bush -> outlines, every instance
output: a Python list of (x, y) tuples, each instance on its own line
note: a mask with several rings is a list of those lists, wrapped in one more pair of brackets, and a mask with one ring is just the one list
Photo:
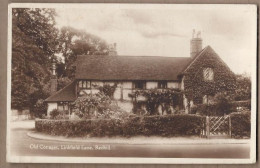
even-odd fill
[(65, 114), (69, 113), (66, 111), (62, 111), (57, 109), (53, 109), (50, 113), (50, 119), (57, 119), (55, 120), (64, 119), (69, 119), (69, 116)]
[(74, 108), (78, 110), (78, 113), (83, 114), (83, 118), (88, 119), (94, 118), (97, 117), (98, 114), (102, 114), (106, 112), (112, 102), (110, 98), (102, 93), (98, 93), (96, 94), (87, 94), (81, 97), (78, 97), (74, 103)]
[[(247, 101), (235, 101), (222, 106), (222, 103), (218, 104), (201, 104), (195, 105), (192, 107), (191, 108), (191, 114), (197, 114), (205, 116), (221, 116), (225, 114), (229, 114), (232, 112), (234, 112), (246, 110), (251, 110), (251, 100)], [(227, 107), (227, 109), (223, 108), (226, 107)]]
[(232, 109), (238, 110), (242, 110), (240, 111), (245, 110), (251, 110), (251, 100), (248, 100), (244, 101), (236, 101), (232, 102)]
[(188, 136), (195, 135), (199, 136), (202, 130), (205, 122), (205, 118), (197, 115), (189, 115), (185, 114), (183, 115), (176, 115), (154, 116), (146, 116), (142, 117), (138, 116), (130, 116), (124, 120), (116, 119), (100, 119), (78, 120), (36, 120), (36, 130), (40, 132), (44, 132), (52, 135), (75, 136), (93, 136), (97, 137), (110, 136), (124, 136), (128, 137), (132, 136), (141, 135), (152, 136), (150, 135), (167, 136)]
[(232, 137), (237, 138), (239, 138), (250, 137), (251, 129), (251, 113), (249, 112), (235, 112), (237, 113), (233, 113), (230, 115), (231, 119), (231, 131)]

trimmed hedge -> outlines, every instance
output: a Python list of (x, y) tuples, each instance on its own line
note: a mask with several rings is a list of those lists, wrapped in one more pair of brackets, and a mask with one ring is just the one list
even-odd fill
[(231, 116), (231, 131), (232, 137), (237, 138), (241, 138), (248, 137), (246, 138), (250, 137), (251, 129), (251, 113), (249, 112), (238, 112), (234, 113), (231, 113), (230, 118)]
[(179, 115), (151, 116), (147, 116), (143, 117), (139, 116), (130, 117), (125, 120), (113, 119), (107, 119), (75, 120), (59, 120), (39, 119), (35, 121), (35, 127), (37, 131), (53, 135), (70, 136), (68, 137), (78, 136), (93, 136), (97, 137), (110, 136), (123, 136), (127, 137), (141, 135), (152, 136), (150, 135), (167, 136), (199, 136), (204, 128), (205, 118), (201, 116), (195, 115), (181, 114)]

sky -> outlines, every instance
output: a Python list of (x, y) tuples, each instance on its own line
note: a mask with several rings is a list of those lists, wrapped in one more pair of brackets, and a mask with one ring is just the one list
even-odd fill
[(252, 65), (256, 65), (256, 6), (248, 5), (160, 5), (156, 4), (152, 5), (136, 4), (109, 4), (105, 5), (99, 4), (87, 4), (89, 5), (72, 6), (68, 6), (56, 8), (57, 15), (56, 17), (57, 27), (70, 26), (101, 37), (109, 43), (117, 43), (117, 49), (118, 55), (149, 56), (186, 57), (190, 57), (190, 44), (193, 28), (197, 31), (201, 31), (201, 36), (203, 40), (203, 48), (210, 45), (221, 58), (226, 62), (233, 72), (240, 74), (244, 73), (251, 74), (252, 70)]

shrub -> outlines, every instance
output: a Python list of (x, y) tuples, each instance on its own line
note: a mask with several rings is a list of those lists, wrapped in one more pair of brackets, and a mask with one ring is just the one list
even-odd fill
[(53, 109), (50, 113), (50, 118), (53, 119), (57, 117), (61, 112), (57, 109)]
[(98, 113), (101, 114), (105, 113), (111, 103), (111, 99), (107, 96), (101, 93), (96, 93), (98, 94), (87, 94), (81, 97), (78, 97), (76, 101), (74, 103), (74, 107), (79, 110), (78, 112), (79, 114), (83, 114), (83, 118), (88, 119), (95, 117), (97, 117)]
[[(229, 103), (225, 106), (225, 104), (222, 108), (222, 103), (217, 104), (201, 104), (195, 105), (192, 107), (191, 108), (191, 114), (197, 114), (205, 116), (218, 116), (226, 114), (230, 114), (232, 112), (247, 110), (251, 110), (251, 100), (247, 101), (237, 101)], [(225, 108), (223, 107), (227, 107), (227, 109), (223, 109)]]
[(251, 100), (247, 100), (245, 101), (236, 101), (232, 102), (232, 109), (234, 109), (234, 111), (238, 110), (242, 111), (243, 110), (251, 110)]
[(237, 138), (250, 137), (251, 129), (251, 113), (249, 112), (237, 112), (235, 113), (231, 113), (230, 118), (231, 116), (231, 131), (232, 137)]
[(50, 119), (58, 119), (56, 120), (63, 119), (69, 119), (69, 116), (65, 114), (69, 113), (66, 111), (62, 111), (57, 109), (53, 109), (50, 113)]
[(104, 86), (100, 86), (99, 89), (99, 91), (105, 95), (110, 97), (112, 99), (114, 95), (115, 89), (116, 91), (117, 84), (115, 84), (112, 86), (108, 85), (110, 84), (105, 84)]
[(128, 116), (125, 120), (119, 119), (100, 119), (78, 120), (36, 120), (36, 130), (40, 132), (44, 132), (52, 135), (75, 136), (93, 136), (97, 137), (108, 136), (125, 136), (127, 137), (139, 135), (145, 135), (149, 136), (153, 135), (164, 136), (184, 136), (199, 135), (204, 128), (205, 118), (197, 115), (191, 115), (183, 114), (181, 115), (176, 115), (154, 116), (142, 116), (144, 117), (136, 116)]

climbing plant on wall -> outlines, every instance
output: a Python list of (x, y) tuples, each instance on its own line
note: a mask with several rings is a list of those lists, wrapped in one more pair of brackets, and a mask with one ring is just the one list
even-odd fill
[(159, 89), (152, 89), (150, 90), (138, 90), (134, 92), (132, 96), (135, 104), (138, 102), (138, 97), (142, 96), (145, 98), (143, 102), (145, 104), (146, 108), (147, 111), (149, 115), (153, 115), (158, 114), (158, 110), (159, 106), (161, 106), (163, 114), (165, 112), (168, 114), (172, 113), (172, 109), (177, 108), (177, 107), (182, 108), (183, 104), (183, 92), (178, 89), (167, 89), (163, 90)]
[[(200, 56), (196, 58), (194, 62), (186, 70), (183, 74), (184, 76), (184, 89), (185, 95), (188, 100), (188, 101), (193, 100), (195, 104), (201, 103), (202, 97), (205, 95), (209, 95), (213, 96), (217, 93), (222, 92), (228, 92), (232, 93), (234, 90), (236, 86), (236, 80), (235, 75), (210, 47), (207, 47)], [(214, 74), (213, 79), (214, 80), (205, 80), (204, 77), (203, 72), (206, 68), (210, 68), (212, 69)]]

